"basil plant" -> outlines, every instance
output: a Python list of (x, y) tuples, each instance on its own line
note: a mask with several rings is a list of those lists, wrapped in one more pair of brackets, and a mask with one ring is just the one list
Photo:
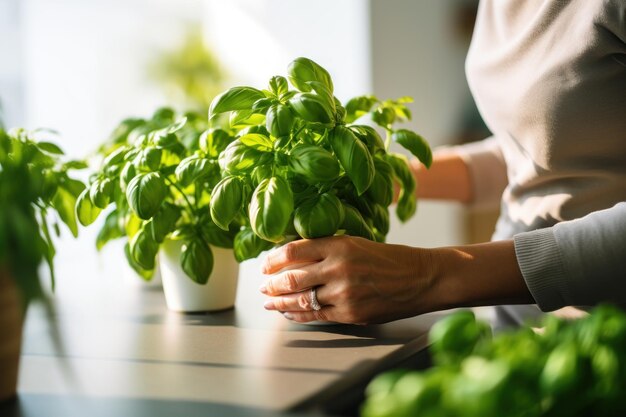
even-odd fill
[[(234, 248), (238, 261), (255, 257), (263, 250), (291, 239), (324, 237), (343, 233), (383, 242), (390, 227), (389, 209), (394, 197), (394, 179), (401, 186), (396, 212), (401, 221), (407, 221), (416, 211), (416, 184), (406, 157), (389, 151), (390, 142), (394, 141), (407, 149), (428, 167), (433, 162), (429, 144), (413, 131), (395, 128), (396, 123), (409, 120), (412, 116), (406, 104), (412, 101), (409, 97), (383, 101), (370, 95), (356, 97), (343, 104), (334, 96), (332, 79), (328, 72), (310, 59), (298, 58), (288, 66), (287, 77), (273, 76), (264, 90), (244, 86), (231, 88), (213, 99), (209, 111), (210, 129), (202, 152), (218, 152), (222, 179), (215, 185), (209, 202), (211, 223), (227, 233), (240, 228), (234, 239)], [(360, 122), (369, 119), (384, 131), (384, 140), (375, 128)]]
[(207, 282), (213, 268), (213, 256), (210, 245), (231, 249), (241, 226), (236, 218), (225, 230), (217, 226), (210, 216), (209, 205), (212, 191), (221, 178), (217, 155), (228, 145), (207, 129), (207, 119), (195, 113), (187, 113), (179, 118), (171, 109), (163, 108), (156, 111), (150, 119), (125, 119), (98, 152), (104, 157), (100, 169), (92, 175), (88, 187), (78, 198), (76, 210), (80, 223), (86, 226), (92, 223), (106, 210), (107, 216), (95, 242), (99, 250), (112, 239), (126, 237), (125, 253), (130, 266), (146, 280), (152, 278), (159, 248), (166, 238), (183, 241), (180, 263), (185, 275), (201, 285)]

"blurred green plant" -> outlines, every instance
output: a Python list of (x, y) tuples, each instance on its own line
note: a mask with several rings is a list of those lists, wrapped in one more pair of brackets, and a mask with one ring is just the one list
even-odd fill
[(488, 325), (475, 319), (473, 313), (466, 311), (453, 314), (434, 325), (430, 333), (434, 367), (421, 372), (395, 371), (383, 374), (372, 381), (366, 391), (366, 401), (362, 408), (362, 417), (446, 416), (467, 417), (501, 416), (516, 417), (538, 417), (611, 416), (626, 415), (626, 315), (623, 310), (607, 305), (596, 307), (585, 319), (566, 321), (550, 315), (544, 319), (541, 332), (527, 327), (493, 336)]
[(39, 131), (31, 132), (18, 128), (7, 132), (0, 128), (0, 268), (6, 270), (15, 280), (21, 292), (26, 306), (30, 300), (43, 296), (39, 275), (39, 266), (43, 260), (48, 264), (53, 288), (55, 281), (53, 262), (56, 254), (52, 234), (60, 235), (59, 221), (64, 223), (74, 236), (79, 235), (74, 208), (77, 198), (86, 187), (82, 182), (69, 176), (71, 170), (87, 168), (82, 161), (66, 161), (62, 159), (63, 152), (54, 142), (38, 141), (34, 138)]
[(203, 39), (201, 28), (195, 27), (189, 31), (182, 45), (177, 49), (163, 53), (150, 65), (149, 73), (164, 88), (170, 102), (176, 104), (178, 108), (190, 109), (202, 112), (206, 111), (213, 97), (221, 91), (225, 75), (216, 57)]

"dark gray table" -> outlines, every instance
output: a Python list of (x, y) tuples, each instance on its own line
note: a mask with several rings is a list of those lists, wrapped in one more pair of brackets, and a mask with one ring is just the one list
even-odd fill
[(67, 274), (66, 284), (56, 292), (57, 312), (55, 318), (62, 337), (62, 351), (57, 350), (50, 339), (49, 326), (39, 308), (31, 309), (24, 332), (25, 337), (20, 372), (19, 397), (2, 415), (16, 414), (30, 416), (103, 416), (218, 415), (270, 415), (327, 408), (324, 404), (370, 378), (375, 373), (392, 367), (423, 350), (427, 342), (427, 331), (440, 315), (429, 315), (378, 326), (309, 326), (292, 324), (276, 313), (265, 311), (262, 307), (264, 297), (257, 291), (261, 281), (257, 260), (244, 264), (241, 271), (237, 302), (234, 310), (219, 313), (186, 315), (167, 311), (161, 289), (124, 284), (122, 279), (105, 279), (108, 271), (90, 272), (99, 275), (100, 279), (84, 279), (84, 270)]

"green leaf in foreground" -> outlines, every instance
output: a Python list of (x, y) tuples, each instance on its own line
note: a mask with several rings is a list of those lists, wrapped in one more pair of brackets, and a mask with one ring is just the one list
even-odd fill
[(301, 237), (309, 239), (334, 235), (344, 221), (344, 211), (343, 206), (339, 199), (334, 195), (329, 193), (325, 193), (317, 197), (310, 200), (301, 205), (296, 209), (294, 217), (294, 225), (296, 230)]
[(240, 230), (235, 237), (234, 242), (234, 250), (236, 261), (241, 262), (258, 257), (263, 251), (270, 249), (273, 245), (273, 243), (261, 239), (251, 228), (247, 227)]
[(221, 180), (216, 186), (213, 191), (210, 204), (210, 215), (215, 224), (224, 230), (228, 230), (229, 225), (239, 212), (243, 206), (244, 191), (242, 182), (238, 177), (230, 176)]
[(347, 128), (342, 126), (336, 126), (333, 130), (330, 137), (330, 143), (333, 150), (347, 174), (355, 185), (358, 195), (363, 194), (369, 187), (374, 179), (375, 169), (373, 159), (365, 144), (356, 138), (353, 132)]
[(322, 83), (332, 94), (333, 90), (333, 84), (332, 79), (328, 71), (310, 59), (303, 57), (299, 57), (290, 63), (287, 70), (289, 79), (294, 86), (299, 90), (305, 92), (311, 91), (311, 86), (307, 83), (313, 81)]
[(153, 239), (152, 234), (146, 227), (142, 227), (135, 235), (130, 242), (130, 254), (135, 262), (144, 270), (153, 270), (155, 267), (156, 257), (159, 247), (158, 243)]
[(57, 189), (52, 201), (52, 205), (57, 211), (61, 219), (68, 227), (74, 237), (78, 237), (78, 228), (75, 209), (77, 200), (71, 191), (67, 189), (64, 185), (60, 185)]
[(210, 106), (209, 113), (209, 119), (214, 115), (230, 111), (250, 109), (256, 101), (265, 97), (261, 91), (251, 87), (233, 87), (214, 98)]
[(431, 166), (432, 162), (432, 152), (430, 146), (423, 137), (410, 130), (400, 129), (392, 133), (392, 139), (408, 150), (424, 164), (427, 168)]
[(199, 238), (194, 237), (191, 241), (184, 243), (182, 247), (180, 258), (182, 268), (185, 274), (195, 282), (203, 285), (207, 283), (213, 269), (213, 265), (214, 261), (213, 254), (209, 246)]
[(154, 240), (159, 243), (162, 243), (168, 234), (175, 230), (178, 221), (181, 215), (181, 209), (178, 207), (170, 203), (165, 203), (149, 222), (150, 226), (150, 231)]
[(159, 209), (167, 193), (167, 188), (163, 179), (159, 173), (154, 173), (140, 174), (134, 178), (129, 184), (126, 193), (127, 200), (134, 213), (140, 218), (144, 220), (150, 219)]
[(252, 228), (257, 235), (265, 240), (273, 242), (281, 242), (284, 238), (284, 233), (290, 220), (294, 207), (293, 198), (293, 194), (289, 185), (282, 177), (272, 177), (268, 179), (263, 180), (255, 190), (249, 208), (249, 215)]
[(124, 235), (124, 229), (121, 229), (118, 214), (118, 212), (114, 210), (106, 218), (103, 226), (99, 232), (96, 239), (96, 247), (99, 252), (109, 241), (125, 236)]
[(400, 183), (400, 193), (396, 210), (396, 214), (401, 221), (406, 221), (416, 212), (416, 193), (415, 195), (416, 185), (415, 178), (411, 172), (408, 164), (408, 160), (405, 156), (397, 154), (386, 154), (386, 160), (393, 168), (394, 174)]
[(79, 221), (83, 226), (87, 226), (93, 223), (98, 217), (102, 210), (94, 205), (91, 200), (89, 194), (89, 189), (85, 189), (77, 199), (76, 208), (76, 215)]

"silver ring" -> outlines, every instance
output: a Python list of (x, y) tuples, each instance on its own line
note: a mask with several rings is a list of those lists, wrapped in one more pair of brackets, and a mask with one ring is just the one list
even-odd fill
[(312, 287), (310, 290), (311, 305), (314, 311), (318, 311), (322, 308), (317, 299), (317, 297), (316, 293), (317, 287)]

